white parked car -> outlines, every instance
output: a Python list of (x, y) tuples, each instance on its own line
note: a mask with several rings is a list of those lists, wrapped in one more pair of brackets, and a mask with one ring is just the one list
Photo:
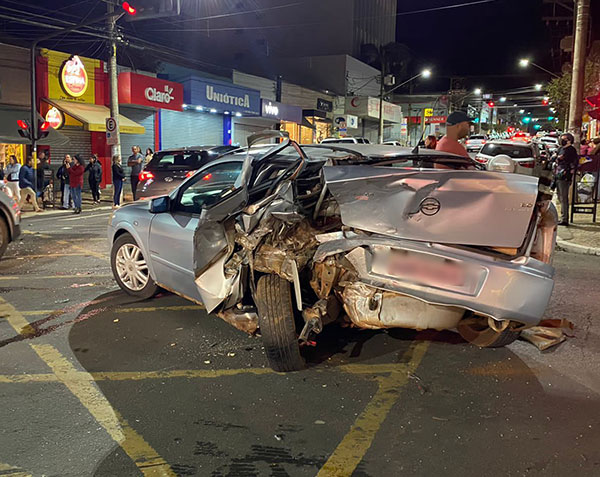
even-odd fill
[(480, 163), (486, 165), (491, 158), (500, 155), (505, 155), (510, 157), (516, 164), (516, 173), (528, 175), (533, 175), (535, 165), (539, 158), (539, 150), (537, 145), (533, 143), (525, 143), (518, 141), (511, 141), (500, 140), (496, 141), (487, 142), (476, 155), (475, 160)]
[(343, 144), (343, 143), (350, 144), (370, 144), (370, 141), (368, 139), (361, 137), (353, 137), (347, 136), (349, 137), (342, 137), (338, 138), (334, 137), (326, 138), (321, 141), (321, 144), (330, 144), (334, 143)]
[(468, 152), (478, 152), (486, 143), (489, 138), (485, 135), (471, 135), (466, 141), (465, 145)]

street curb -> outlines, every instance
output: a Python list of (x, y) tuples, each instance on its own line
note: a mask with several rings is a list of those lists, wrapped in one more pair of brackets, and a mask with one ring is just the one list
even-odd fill
[(587, 255), (591, 255), (600, 256), (600, 248), (590, 247), (573, 243), (559, 239), (556, 243), (556, 247), (558, 251), (559, 250), (571, 253)]
[[(56, 217), (69, 216), (74, 215), (72, 210), (63, 210), (57, 209), (55, 210), (49, 210), (39, 213), (31, 211), (22, 212), (22, 219), (41, 219), (51, 217)], [(82, 217), (90, 214), (86, 214), (86, 213), (98, 211), (103, 211), (112, 209), (112, 206), (108, 205), (106, 206), (102, 206), (91, 208), (84, 208)]]

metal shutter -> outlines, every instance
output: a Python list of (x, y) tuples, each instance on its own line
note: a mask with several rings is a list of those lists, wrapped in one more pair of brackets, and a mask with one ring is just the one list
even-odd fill
[(242, 123), (235, 121), (233, 127), (233, 133), (232, 140), (233, 144), (238, 144), (243, 147), (247, 145), (247, 137), (251, 135), (271, 128), (267, 126), (254, 124)]
[(120, 133), (122, 159), (125, 159), (131, 155), (131, 148), (135, 145), (141, 146), (141, 152), (145, 157), (146, 148), (150, 147), (153, 151), (155, 149), (154, 144), (154, 110), (150, 110), (120, 106), (120, 114), (145, 127), (145, 134), (132, 134)]
[(161, 110), (161, 149), (167, 149), (187, 146), (210, 145), (222, 145), (223, 141), (223, 116), (218, 114), (207, 113), (196, 111), (185, 111), (181, 112), (165, 110)]
[(63, 145), (50, 147), (50, 156), (51, 164), (55, 165), (59, 167), (67, 153), (73, 156), (77, 154), (87, 163), (92, 153), (91, 146), (91, 135), (89, 131), (78, 129), (71, 129), (67, 127), (63, 127), (60, 132), (69, 139), (68, 143)]

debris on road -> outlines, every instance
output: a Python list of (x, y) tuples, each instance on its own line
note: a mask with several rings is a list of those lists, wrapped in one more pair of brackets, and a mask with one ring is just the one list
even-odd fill
[(535, 345), (541, 352), (551, 347), (559, 344), (566, 340), (566, 336), (563, 331), (563, 329), (574, 330), (574, 324), (566, 319), (548, 319), (540, 322), (538, 326), (531, 327), (521, 332), (521, 337)]
[(314, 424), (321, 425), (327, 424), (324, 422), (326, 421), (320, 420), (316, 420), (315, 419)]
[(408, 373), (408, 375), (409, 379), (414, 380), (421, 394), (421, 395), (425, 394), (428, 390), (426, 386), (423, 383), (421, 378), (415, 374), (413, 373)]
[(112, 321), (115, 323), (119, 322), (119, 319), (117, 318)]
[(227, 355), (229, 357), (234, 357), (236, 354), (233, 352), (228, 352)]
[(96, 285), (93, 283), (86, 283), (82, 284), (72, 284), (71, 287), (72, 288), (92, 287)]

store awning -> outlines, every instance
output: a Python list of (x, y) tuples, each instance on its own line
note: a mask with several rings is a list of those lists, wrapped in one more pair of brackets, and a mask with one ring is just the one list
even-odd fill
[[(13, 144), (29, 144), (31, 141), (19, 135), (17, 123), (18, 120), (30, 120), (31, 110), (12, 108), (0, 108), (0, 143)], [(67, 144), (70, 140), (58, 131), (51, 128), (47, 137), (38, 141), (39, 145), (55, 146)]]
[[(70, 116), (83, 123), (86, 130), (97, 132), (106, 132), (105, 121), (110, 115), (110, 111), (106, 106), (92, 104), (71, 102), (63, 100), (45, 99), (45, 101), (59, 109)], [(121, 133), (138, 134), (145, 134), (145, 127), (129, 119), (122, 115), (119, 115), (119, 129)]]

